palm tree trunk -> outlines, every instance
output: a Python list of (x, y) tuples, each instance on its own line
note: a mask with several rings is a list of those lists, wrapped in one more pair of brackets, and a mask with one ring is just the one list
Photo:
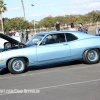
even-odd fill
[(23, 0), (21, 0), (23, 11), (24, 16), (24, 20), (26, 20), (25, 13), (24, 3)]
[(2, 30), (3, 34), (4, 34), (4, 30), (2, 17), (2, 9), (0, 9), (0, 17)]

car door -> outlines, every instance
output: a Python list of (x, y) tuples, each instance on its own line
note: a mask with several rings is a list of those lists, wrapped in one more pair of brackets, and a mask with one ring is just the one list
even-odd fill
[(71, 52), (70, 57), (71, 55), (71, 59), (73, 59), (73, 60), (81, 57), (79, 56), (83, 54), (79, 54), (81, 53), (81, 48), (80, 50), (82, 43), (81, 45), (80, 41), (76, 41), (78, 40), (78, 37), (71, 33), (65, 33), (66, 38), (68, 43), (70, 46)]
[[(37, 46), (37, 53), (38, 61), (43, 63), (48, 62), (62, 61), (70, 59), (70, 48), (67, 42), (66, 41), (65, 34), (63, 33), (58, 33), (60, 34), (55, 34), (47, 35), (45, 39), (41, 42), (43, 42), (43, 45), (41, 45)], [(45, 44), (44, 42), (45, 40)]]

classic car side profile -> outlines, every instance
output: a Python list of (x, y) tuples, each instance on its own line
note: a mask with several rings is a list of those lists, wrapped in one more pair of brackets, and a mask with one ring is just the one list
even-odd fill
[[(16, 40), (9, 38), (11, 37), (3, 36), (11, 42), (11, 48), (1, 49), (0, 52), (0, 68), (8, 68), (10, 72), (14, 74), (18, 74), (24, 72), (27, 67), (31, 66), (33, 67), (37, 65), (47, 64), (51, 63), (60, 62), (64, 61), (64, 62), (76, 60), (81, 60), (81, 59), (86, 63), (91, 64), (98, 63), (100, 59), (100, 45), (99, 40), (100, 42), (100, 37), (93, 35), (88, 34), (77, 31), (70, 31), (64, 30), (66, 31), (57, 31), (45, 32), (39, 33), (33, 36), (25, 45), (21, 43)], [(2, 35), (1, 37), (3, 37)]]

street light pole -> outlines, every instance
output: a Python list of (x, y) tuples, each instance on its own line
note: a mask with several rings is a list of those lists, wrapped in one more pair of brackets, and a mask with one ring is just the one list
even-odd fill
[(24, 20), (26, 20), (25, 11), (24, 4), (23, 0), (21, 0), (23, 10), (24, 16)]
[[(36, 35), (35, 23), (35, 18), (34, 21), (34, 32)], [(34, 7), (33, 3), (31, 6)]]

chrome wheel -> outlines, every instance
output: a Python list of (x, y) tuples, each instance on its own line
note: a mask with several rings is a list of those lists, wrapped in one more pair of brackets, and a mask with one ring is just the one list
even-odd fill
[(16, 60), (12, 63), (12, 67), (14, 71), (18, 72), (23, 70), (24, 68), (24, 63), (20, 60)]
[(97, 49), (89, 49), (85, 51), (83, 55), (83, 61), (86, 63), (91, 64), (98, 63), (100, 59), (100, 51)]
[(95, 50), (91, 50), (89, 51), (87, 57), (88, 55), (88, 60), (91, 61), (96, 61), (98, 58), (99, 57), (98, 54)]
[(25, 59), (21, 58), (12, 58), (8, 63), (8, 68), (10, 72), (14, 74), (18, 74), (24, 72), (27, 66), (26, 63)]

